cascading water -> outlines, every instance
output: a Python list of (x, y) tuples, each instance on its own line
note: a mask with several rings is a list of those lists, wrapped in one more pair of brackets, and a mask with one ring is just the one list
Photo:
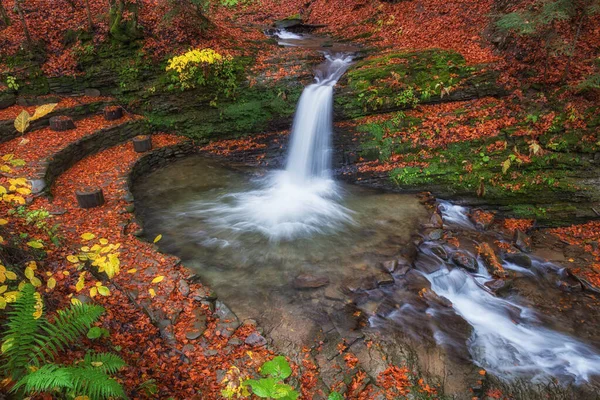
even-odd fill
[(352, 58), (347, 55), (326, 55), (326, 60), (317, 70), (315, 83), (306, 87), (301, 96), (294, 119), (286, 169), (269, 174), (266, 178), (258, 182), (260, 189), (223, 196), (218, 203), (199, 203), (194, 213), (208, 215), (207, 221), (218, 228), (232, 230), (239, 233), (247, 233), (258, 232), (272, 240), (287, 240), (319, 233), (331, 232), (353, 222), (351, 211), (339, 204), (340, 197), (337, 186), (330, 176), (331, 152), (330, 146), (332, 131), (333, 87), (350, 65)]
[[(508, 380), (516, 378), (526, 378), (536, 381), (543, 381), (553, 376), (564, 382), (582, 383), (594, 376), (600, 375), (600, 355), (591, 347), (565, 334), (543, 327), (533, 310), (518, 303), (497, 297), (484, 287), (484, 282), (493, 279), (479, 262), (479, 272), (472, 275), (459, 268), (448, 269), (442, 259), (427, 251), (429, 257), (437, 260), (442, 267), (437, 271), (426, 275), (434, 292), (452, 301), (452, 308), (473, 327), (473, 333), (467, 345), (475, 362), (497, 375)], [(464, 229), (474, 229), (466, 224), (468, 220), (464, 208), (453, 207), (447, 203), (442, 203), (441, 210), (446, 223)], [(536, 275), (532, 272), (506, 262), (503, 267), (521, 272), (527, 275)], [(534, 266), (540, 263), (534, 259)]]

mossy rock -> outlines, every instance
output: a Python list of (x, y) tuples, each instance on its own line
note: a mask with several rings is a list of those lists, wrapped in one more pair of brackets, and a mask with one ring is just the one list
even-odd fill
[(360, 61), (351, 67), (341, 82), (342, 87), (336, 98), (336, 112), (340, 118), (353, 118), (370, 114), (388, 112), (412, 107), (419, 103), (430, 103), (471, 99), (480, 97), (505, 95), (505, 91), (497, 84), (497, 73), (487, 70), (484, 65), (476, 66), (467, 65), (464, 58), (458, 53), (450, 51), (433, 49), (421, 51), (392, 53), (382, 56), (368, 58)]

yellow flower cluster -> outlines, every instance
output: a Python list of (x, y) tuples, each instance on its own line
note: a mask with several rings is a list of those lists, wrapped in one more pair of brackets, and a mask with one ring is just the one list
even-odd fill
[(204, 63), (205, 64), (212, 64), (223, 59), (223, 56), (212, 49), (207, 48), (202, 50), (194, 49), (189, 51), (182, 55), (171, 58), (167, 67), (166, 68), (167, 71), (172, 70), (176, 71), (177, 73), (181, 73), (188, 68), (189, 64), (195, 65)]

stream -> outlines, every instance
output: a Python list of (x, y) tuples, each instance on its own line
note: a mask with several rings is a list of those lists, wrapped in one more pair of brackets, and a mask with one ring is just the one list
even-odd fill
[[(596, 383), (600, 371), (599, 337), (593, 328), (579, 329), (577, 324), (588, 303), (578, 290), (567, 294), (557, 287), (568, 279), (563, 268), (530, 253), (516, 261), (509, 253), (500, 259), (509, 276), (498, 279), (474, 249), (480, 242), (511, 241), (494, 232), (483, 233), (470, 222), (467, 209), (440, 201), (434, 207), (443, 219), (444, 226), (422, 229), (429, 224), (431, 212), (416, 196), (383, 192), (336, 182), (331, 175), (331, 152), (333, 87), (352, 62), (352, 54), (328, 52), (315, 74), (315, 83), (305, 88), (295, 114), (286, 169), (275, 171), (223, 164), (200, 155), (177, 161), (142, 178), (134, 187), (137, 214), (143, 222), (148, 239), (162, 233), (161, 250), (180, 256), (242, 319), (256, 319), (280, 349), (310, 346), (332, 324), (343, 337), (360, 338), (364, 331), (396, 336), (399, 332), (414, 339), (433, 343), (456, 355), (452, 363), (475, 364), (507, 382), (518, 378), (541, 383), (553, 377), (564, 384)], [(537, 312), (530, 298), (547, 298), (551, 304), (567, 296), (576, 296), (578, 309), (554, 319)], [(283, 45), (300, 46), (305, 37), (287, 32), (278, 32)], [(460, 248), (446, 240), (451, 237), (471, 244)], [(506, 292), (497, 288), (510, 281), (512, 288)]]

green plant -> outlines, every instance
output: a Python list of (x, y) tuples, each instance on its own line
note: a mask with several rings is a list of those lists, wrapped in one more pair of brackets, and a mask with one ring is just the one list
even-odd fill
[(292, 374), (291, 368), (284, 356), (278, 356), (264, 363), (259, 372), (265, 377), (258, 380), (249, 379), (244, 382), (244, 385), (251, 387), (253, 392), (257, 397), (270, 399), (293, 400), (297, 399), (300, 394), (289, 385), (282, 382)]
[(413, 88), (409, 87), (401, 92), (396, 98), (395, 101), (398, 106), (409, 107), (415, 107), (419, 103), (419, 99), (417, 97)]
[(10, 210), (9, 214), (15, 213), (25, 219), (26, 224), (33, 225), (47, 234), (54, 245), (58, 246), (60, 243), (57, 233), (60, 224), (50, 225), (49, 221), (52, 217), (48, 211), (42, 208), (36, 210), (26, 211), (25, 207), (21, 206), (14, 210)]
[(58, 310), (52, 323), (43, 316), (43, 300), (32, 284), (25, 284), (8, 314), (8, 318), (1, 348), (3, 363), (0, 372), (16, 382), (11, 391), (15, 393), (33, 394), (38, 393), (58, 393), (69, 396), (87, 396), (92, 400), (125, 397), (124, 391), (120, 384), (110, 376), (126, 365), (121, 358), (111, 353), (87, 353), (84, 358), (70, 365), (53, 364), (58, 352), (63, 351), (76, 342), (87, 332), (105, 310), (101, 306), (76, 302), (66, 309)]
[(17, 82), (16, 77), (12, 76), (7, 76), (6, 81), (6, 83), (9, 89), (16, 91), (18, 90), (20, 86), (19, 85)]
[(344, 400), (344, 398), (340, 393), (336, 392), (331, 392), (328, 397), (327, 400)]

